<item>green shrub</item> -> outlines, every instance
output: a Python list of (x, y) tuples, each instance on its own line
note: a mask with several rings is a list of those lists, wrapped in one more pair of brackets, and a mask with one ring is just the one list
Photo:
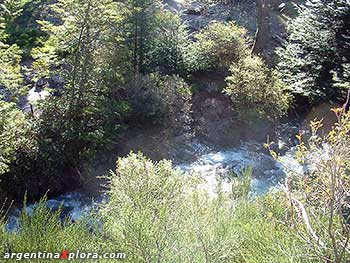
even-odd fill
[[(67, 220), (63, 223), (58, 220), (59, 212), (53, 213), (42, 202), (34, 209), (32, 217), (23, 212), (21, 218), (21, 229), (16, 233), (4, 232), (4, 221), (0, 221), (0, 252), (35, 251), (60, 251), (64, 249), (86, 251), (100, 253), (114, 251), (126, 253), (125, 262), (180, 262), (255, 263), (288, 262), (305, 263), (319, 262), (329, 251), (322, 251), (309, 242), (307, 229), (297, 222), (289, 207), (290, 201), (288, 196), (282, 191), (251, 199), (245, 195), (223, 192), (219, 184), (216, 193), (208, 192), (205, 181), (194, 175), (191, 176), (173, 168), (170, 161), (153, 162), (142, 155), (132, 153), (127, 157), (118, 159), (116, 173), (110, 175), (110, 200), (104, 203), (97, 215), (104, 226), (98, 231), (91, 231), (85, 220), (72, 223)], [(242, 186), (246, 185), (250, 171), (246, 170), (248, 174), (242, 177)], [(327, 215), (318, 216), (314, 219), (324, 223)], [(112, 262), (102, 259), (98, 262)], [(84, 262), (97, 262), (94, 260), (87, 260)], [(38, 260), (28, 262), (43, 262)]]
[(191, 90), (187, 83), (181, 78), (175, 75), (171, 76), (162, 76), (156, 73), (152, 73), (145, 76), (139, 75), (137, 79), (133, 82), (128, 90), (130, 104), (132, 108), (134, 117), (138, 115), (139, 119), (149, 120), (153, 122), (163, 123), (182, 128), (188, 124), (189, 115), (191, 107)]
[(227, 23), (220, 22), (216, 22), (211, 24), (207, 27), (194, 35), (195, 40), (188, 48), (186, 58), (190, 70), (195, 71), (227, 71), (232, 63), (237, 62), (249, 54), (247, 42), (248, 42), (247, 31), (242, 27), (237, 26), (235, 23), (231, 22)]
[(180, 74), (181, 76), (185, 76), (187, 71), (185, 63), (185, 53), (190, 41), (188, 37), (189, 34), (184, 24), (179, 15), (163, 9), (156, 17), (156, 23), (157, 25), (154, 29), (154, 35), (150, 42), (150, 49), (148, 52), (148, 58), (145, 67), (146, 68), (145, 72), (154, 72), (158, 71), (163, 74)]
[[(21, 68), (20, 64), (21, 58), (22, 53), (17, 45), (8, 45), (2, 42), (1, 35), (0, 38), (0, 89), (1, 87), (0, 99), (3, 99), (4, 94), (6, 99), (12, 101), (18, 101), (19, 97), (23, 95), (27, 90), (25, 85), (23, 85), (23, 79), (21, 73)], [(1, 30), (1, 23), (0, 28)]]
[(338, 263), (349, 262), (350, 256), (349, 246), (350, 232), (349, 220), (350, 218), (350, 211), (349, 207), (350, 193), (349, 173), (350, 169), (350, 154), (349, 150), (350, 144), (350, 113), (344, 113), (343, 109), (336, 109), (332, 110), (337, 114), (338, 121), (328, 134), (324, 135), (319, 130), (322, 126), (322, 121), (316, 121), (311, 122), (311, 137), (304, 139), (299, 136), (300, 142), (298, 146), (296, 156), (300, 162), (308, 165), (308, 173), (304, 174), (294, 173), (289, 173), (287, 180), (287, 187), (286, 191), (290, 204), (289, 208), (292, 215), (291, 220), (297, 228), (306, 230), (302, 237), (309, 240), (309, 245), (313, 250), (318, 252), (325, 262), (334, 262)]
[(237, 205), (233, 219), (236, 223), (234, 227), (236, 228), (238, 233), (237, 240), (239, 240), (239, 257), (234, 262), (264, 263), (279, 262), (297, 262), (301, 263), (306, 262), (320, 262), (317, 254), (315, 250), (311, 249), (299, 234), (305, 234), (305, 229), (295, 229), (287, 217), (286, 207), (287, 201), (281, 193), (269, 194), (253, 201), (241, 202)]
[(224, 93), (230, 96), (234, 107), (239, 113), (242, 119), (252, 121), (257, 118), (272, 120), (274, 120), (284, 114), (288, 109), (290, 98), (283, 83), (276, 71), (267, 67), (262, 60), (262, 59), (256, 56), (251, 57), (249, 56), (238, 62), (233, 64), (230, 69), (231, 76), (227, 77), (227, 86), (224, 90)]
[(181, 172), (173, 170), (171, 162), (163, 161), (155, 164), (142, 155), (131, 154), (126, 158), (117, 160), (117, 173), (111, 177), (110, 202), (106, 204), (102, 211), (102, 217), (105, 224), (106, 234), (113, 243), (128, 255), (128, 262), (169, 262), (172, 258), (176, 258), (181, 251), (179, 242), (182, 238), (184, 229), (181, 227), (187, 215), (186, 204), (186, 194), (190, 187), (190, 178), (184, 176)]
[[(12, 253), (41, 252), (60, 253), (64, 250), (75, 251), (90, 251), (98, 253), (100, 250), (99, 242), (96, 235), (90, 231), (86, 221), (82, 221), (73, 223), (68, 219), (64, 221), (59, 220), (60, 215), (60, 211), (52, 212), (45, 204), (46, 199), (42, 199), (34, 208), (32, 214), (30, 215), (23, 210), (20, 217), (21, 229), (17, 232), (10, 233), (5, 231), (4, 226), (4, 221), (0, 222), (1, 226), (0, 235), (0, 252), (2, 259), (5, 254), (3, 253)], [(36, 263), (41, 263), (48, 262), (48, 259), (31, 259), (25, 261)], [(15, 259), (5, 261), (12, 262), (19, 262)]]
[(110, 201), (104, 205), (101, 215), (105, 226), (105, 233), (106, 241), (111, 246), (126, 252), (127, 256), (126, 262), (264, 262), (318, 262), (311, 259), (314, 255), (312, 250), (307, 250), (302, 239), (297, 234), (300, 230), (296, 230), (291, 227), (286, 219), (286, 198), (282, 195), (269, 195), (253, 200), (244, 198), (232, 199), (232, 194), (224, 193), (219, 186), (217, 194), (209, 193), (197, 177), (189, 177), (181, 172), (173, 169), (170, 162), (164, 161), (154, 163), (140, 154), (132, 154), (117, 161), (117, 173), (110, 176)]
[(17, 157), (22, 154), (26, 154), (28, 155), (35, 154), (37, 150), (37, 144), (34, 131), (30, 121), (26, 118), (25, 114), (16, 108), (15, 104), (7, 102), (0, 100), (0, 169), (0, 176), (9, 171), (11, 164), (15, 163)]

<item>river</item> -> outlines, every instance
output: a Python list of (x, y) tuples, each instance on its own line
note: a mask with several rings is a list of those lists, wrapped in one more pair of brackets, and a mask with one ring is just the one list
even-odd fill
[[(169, 147), (167, 155), (173, 162), (174, 167), (183, 170), (189, 174), (196, 173), (202, 177), (204, 182), (202, 186), (207, 189), (209, 193), (215, 194), (219, 180), (220, 179), (224, 191), (231, 191), (230, 176), (233, 173), (240, 174), (243, 168), (252, 167), (253, 171), (251, 190), (250, 196), (261, 195), (272, 189), (279, 187), (284, 180), (287, 171), (292, 170), (302, 173), (304, 168), (294, 159), (295, 146), (298, 142), (291, 140), (294, 134), (300, 127), (285, 123), (278, 127), (280, 136), (277, 142), (280, 147), (286, 145), (285, 148), (278, 161), (274, 160), (263, 146), (263, 142), (252, 141), (242, 141), (240, 145), (232, 147), (228, 146), (222, 148), (209, 146), (196, 138), (189, 140), (186, 145), (180, 144), (176, 147)], [(54, 211), (58, 210), (62, 205), (62, 218), (69, 216), (74, 221), (81, 219), (89, 214), (94, 207), (98, 208), (99, 204), (104, 200), (108, 199), (107, 195), (103, 192), (93, 195), (87, 191), (78, 191), (69, 193), (47, 200), (46, 205)], [(147, 141), (149, 142), (148, 150), (144, 150), (146, 155), (158, 159), (160, 147), (164, 149), (164, 142), (160, 142), (156, 144), (149, 138), (151, 137), (156, 141), (161, 134), (148, 134), (145, 139), (141, 129), (142, 136), (138, 139), (136, 139), (136, 143), (141, 143)], [(17, 231), (20, 227), (20, 214), (22, 209), (31, 214), (36, 204), (34, 203), (21, 208), (16, 208), (12, 210), (6, 227), (8, 231)], [(134, 150), (145, 149), (141, 147), (138, 149), (136, 145), (128, 146)], [(141, 145), (145, 147), (145, 142)], [(152, 156), (154, 153), (156, 157)]]

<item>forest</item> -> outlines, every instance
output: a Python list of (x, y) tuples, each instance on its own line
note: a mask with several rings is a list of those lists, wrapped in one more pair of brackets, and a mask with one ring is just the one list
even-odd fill
[(350, 263), (350, 0), (0, 0), (0, 262), (32, 262), (45, 263), (62, 259), (76, 262), (217, 263)]

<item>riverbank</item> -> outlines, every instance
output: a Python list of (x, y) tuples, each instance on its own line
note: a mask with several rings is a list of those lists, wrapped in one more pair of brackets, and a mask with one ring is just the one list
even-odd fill
[[(305, 168), (296, 161), (294, 154), (294, 148), (298, 143), (295, 134), (302, 134), (307, 138), (310, 120), (324, 118), (324, 126), (320, 132), (323, 134), (328, 133), (336, 120), (335, 115), (330, 109), (340, 105), (327, 104), (323, 103), (304, 114), (303, 118), (284, 119), (284, 123), (277, 125), (274, 131), (275, 143), (274, 149), (281, 154), (279, 161), (274, 160), (269, 153), (263, 146), (266, 141), (247, 137), (239, 142), (229, 142), (224, 145), (207, 144), (204, 137), (178, 135), (174, 137), (174, 131), (157, 126), (138, 127), (125, 133), (123, 140), (107, 151), (98, 153), (95, 158), (89, 162), (85, 162), (82, 175), (82, 186), (74, 191), (48, 197), (47, 206), (55, 212), (62, 206), (62, 218), (67, 216), (74, 221), (82, 219), (103, 202), (108, 199), (109, 182), (108, 175), (115, 170), (116, 159), (127, 156), (131, 152), (141, 152), (153, 161), (159, 161), (163, 159), (171, 160), (174, 166), (190, 174), (194, 173), (202, 178), (204, 182), (202, 186), (210, 193), (215, 193), (220, 181), (225, 192), (231, 192), (231, 176), (239, 175), (243, 169), (252, 168), (251, 195), (262, 195), (284, 183), (285, 174), (290, 171), (297, 172), (301, 174), (305, 172)], [(8, 218), (7, 230), (16, 231), (20, 226), (20, 210), (22, 203), (18, 202), (12, 208)], [(27, 203), (24, 208), (29, 214), (33, 212), (36, 203)]]

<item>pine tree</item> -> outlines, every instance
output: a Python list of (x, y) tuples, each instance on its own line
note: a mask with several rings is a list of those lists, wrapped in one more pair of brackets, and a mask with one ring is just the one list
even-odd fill
[(125, 6), (130, 12), (127, 18), (125, 31), (126, 35), (125, 37), (127, 42), (130, 47), (131, 54), (132, 68), (133, 75), (146, 72), (146, 61), (148, 53), (150, 49), (150, 42), (155, 33), (154, 29), (156, 24), (156, 16), (160, 9), (161, 2), (157, 0), (156, 1), (150, 0), (129, 0), (124, 2)]
[(350, 2), (345, 0), (308, 0), (296, 19), (292, 21), (289, 27), (289, 41), (286, 47), (279, 51), (281, 61), (279, 67), (287, 83), (291, 86), (294, 93), (309, 97), (314, 102), (328, 98), (336, 98), (341, 90), (336, 88), (349, 80), (346, 71), (350, 62), (349, 44), (350, 34)]
[(184, 69), (183, 60), (184, 50), (187, 44), (187, 33), (186, 29), (178, 15), (172, 13), (164, 8), (162, 1), (156, 0), (129, 0), (125, 1), (120, 1), (125, 16), (120, 26), (121, 38), (125, 40), (124, 43), (125, 49), (128, 55), (126, 59), (129, 63), (131, 78), (135, 79), (138, 74), (147, 74), (153, 72), (160, 71), (163, 73), (174, 73), (178, 68), (180, 71)]

